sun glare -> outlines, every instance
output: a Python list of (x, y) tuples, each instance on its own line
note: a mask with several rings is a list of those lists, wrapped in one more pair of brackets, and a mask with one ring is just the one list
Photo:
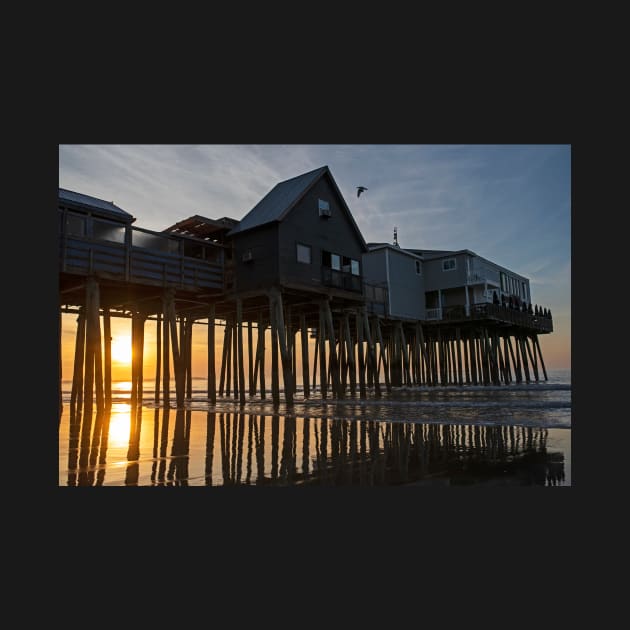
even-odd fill
[(119, 336), (117, 337), (113, 337), (111, 347), (111, 353), (112, 361), (121, 364), (130, 364), (132, 359), (132, 355), (131, 338), (128, 336)]
[(129, 443), (130, 431), (131, 410), (129, 405), (125, 404), (115, 404), (112, 408), (110, 420), (108, 437), (109, 441), (109, 446), (119, 447)]

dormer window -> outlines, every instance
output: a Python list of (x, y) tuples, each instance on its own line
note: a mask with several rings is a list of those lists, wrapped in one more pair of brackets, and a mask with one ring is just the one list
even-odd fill
[(325, 218), (329, 218), (332, 216), (330, 207), (329, 202), (321, 199), (318, 199), (319, 216)]

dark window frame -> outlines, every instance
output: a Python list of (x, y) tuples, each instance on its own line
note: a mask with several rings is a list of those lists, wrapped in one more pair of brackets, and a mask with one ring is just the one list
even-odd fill
[[(296, 242), (296, 261), (301, 264), (305, 264), (312, 265), (312, 246), (305, 243), (300, 242)], [(308, 258), (309, 258), (308, 262), (300, 259), (300, 248), (303, 248), (308, 251)]]

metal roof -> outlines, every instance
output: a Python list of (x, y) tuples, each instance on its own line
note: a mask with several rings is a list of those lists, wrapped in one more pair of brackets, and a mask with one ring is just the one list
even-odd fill
[(320, 176), (328, 170), (327, 165), (285, 181), (278, 184), (250, 210), (228, 234), (230, 236), (272, 222), (281, 220), (284, 216)]
[(81, 206), (104, 211), (108, 213), (116, 215), (128, 222), (136, 221), (132, 215), (121, 208), (110, 202), (70, 190), (59, 188), (58, 197), (60, 200)]
[(209, 239), (211, 240), (222, 239), (229, 230), (239, 223), (237, 220), (227, 217), (223, 217), (219, 219), (212, 219), (199, 215), (198, 214), (178, 222), (169, 227), (162, 230), (163, 232), (203, 239)]
[(401, 248), (388, 243), (368, 243), (369, 252), (378, 251), (384, 249), (389, 249), (393, 251), (416, 259), (423, 260), (423, 256), (411, 250)]

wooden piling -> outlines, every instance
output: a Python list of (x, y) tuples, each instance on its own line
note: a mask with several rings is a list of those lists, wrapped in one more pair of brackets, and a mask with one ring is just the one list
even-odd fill
[(194, 319), (192, 316), (187, 316), (184, 325), (186, 344), (185, 365), (186, 375), (185, 373), (186, 381), (186, 397), (190, 400), (192, 396), (192, 339)]
[[(239, 334), (238, 330), (240, 327), (236, 319), (236, 313), (232, 322), (233, 327), (232, 334), (232, 364), (233, 386), (233, 396), (234, 400), (239, 399), (239, 374), (241, 362), (239, 358), (238, 340)], [(241, 340), (242, 338), (242, 331), (241, 333)]]
[(366, 391), (365, 370), (364, 348), (363, 341), (363, 333), (362, 312), (357, 309), (355, 317), (357, 341), (357, 354), (359, 378), (359, 395), (361, 399), (365, 399), (367, 395)]
[(471, 385), (471, 380), (470, 359), (468, 349), (468, 342), (467, 337), (468, 333), (465, 332), (462, 340), (464, 360), (465, 376), (465, 380), (467, 385)]
[(349, 314), (344, 312), (343, 321), (343, 328), (346, 346), (346, 353), (349, 371), (350, 391), (352, 396), (356, 396), (356, 369), (354, 347), (351, 334), (349, 320)]
[[(528, 353), (529, 358), (531, 362), (536, 382), (539, 382), (539, 375), (538, 368), (535, 350), (533, 353), (530, 347), (527, 334), (526, 336), (525, 334), (523, 339)], [(533, 341), (532, 344), (533, 347)]]
[(207, 393), (208, 399), (212, 405), (216, 405), (216, 377), (215, 354), (215, 327), (216, 307), (214, 303), (209, 306), (208, 319), (207, 354)]
[(526, 382), (529, 383), (531, 382), (529, 369), (527, 355), (524, 345), (523, 339), (521, 335), (517, 335), (517, 345), (520, 350), (521, 358), (525, 375)]
[(310, 395), (309, 357), (308, 340), (308, 331), (305, 314), (301, 313), (299, 317), (300, 321), (300, 332), (302, 367), (303, 394), (304, 399), (308, 399)]
[(478, 382), (477, 360), (475, 338), (475, 331), (473, 330), (469, 332), (468, 343), (470, 354), (470, 364), (472, 383), (477, 386)]
[(514, 368), (515, 379), (517, 383), (522, 382), (522, 375), (519, 354), (517, 345), (516, 352), (516, 356), (513, 348), (511, 339), (509, 335), (507, 335), (506, 338), (510, 355), (511, 357)]
[(92, 417), (94, 404), (93, 397), (95, 358), (95, 351), (96, 335), (95, 326), (98, 322), (98, 302), (96, 296), (98, 286), (95, 280), (90, 277), (86, 280), (85, 292), (86, 310), (86, 340), (85, 363), (84, 392), (84, 409), (80, 441), (81, 448), (80, 465), (87, 464), (91, 439)]
[(535, 345), (536, 350), (537, 348), (538, 355), (540, 359), (541, 364), (541, 368), (542, 368), (545, 381), (549, 380), (548, 379), (548, 378), (540, 346), (538, 336), (539, 335), (535, 334), (534, 333), (533, 338)]
[(253, 324), (250, 318), (247, 323), (248, 354), (248, 367), (249, 369), (248, 374), (249, 396), (254, 398), (256, 389), (254, 375), (254, 366), (253, 343)]
[(344, 327), (343, 316), (338, 319), (338, 332), (337, 336), (338, 342), (338, 352), (340, 368), (340, 381), (342, 390), (345, 392), (347, 388), (348, 380), (348, 364), (346, 354), (345, 332)]
[(324, 300), (323, 303), (327, 329), (329, 338), (329, 361), (331, 370), (333, 389), (338, 399), (344, 398), (344, 393), (341, 387), (339, 371), (339, 365), (336, 351), (335, 336), (332, 314), (328, 300)]
[(327, 398), (327, 389), (328, 385), (326, 359), (325, 338), (326, 333), (325, 328), (325, 322), (324, 307), (322, 301), (319, 304), (319, 324), (318, 328), (319, 354), (320, 389), (323, 400)]
[(263, 313), (260, 311), (258, 322), (258, 335), (260, 342), (259, 349), (260, 347), (260, 358), (259, 362), (260, 368), (260, 392), (261, 400), (266, 400), (265, 365), (266, 343), (265, 344), (266, 330), (266, 324), (263, 317)]
[(230, 335), (230, 331), (229, 320), (226, 318), (224, 322), (224, 332), (222, 350), (222, 354), (219, 384), (219, 395), (223, 396), (226, 390), (225, 386), (227, 381), (227, 395), (229, 395), (229, 376), (228, 372), (229, 368), (229, 363)]
[(81, 415), (82, 411), (83, 393), (83, 380), (85, 360), (85, 343), (86, 327), (85, 308), (81, 306), (77, 319), (77, 328), (75, 342), (75, 349), (72, 386), (71, 395), (70, 411), (71, 425), (75, 417)]
[(362, 318), (364, 322), (365, 334), (367, 343), (368, 361), (368, 369), (370, 369), (373, 375), (372, 379), (376, 397), (381, 398), (381, 391), (380, 387), (379, 376), (376, 370), (377, 367), (375, 346), (371, 334), (366, 308), (364, 306), (362, 314)]
[(111, 411), (112, 399), (112, 379), (111, 334), (111, 317), (109, 308), (103, 308), (103, 334), (104, 356), (104, 371), (103, 378), (104, 386), (105, 408), (106, 412)]
[(163, 396), (165, 408), (170, 407), (170, 358), (169, 354), (170, 336), (170, 328), (168, 318), (168, 294), (166, 291), (163, 296), (162, 312), (163, 318), (163, 336), (162, 349), (163, 357), (162, 361), (163, 391)]
[(285, 400), (288, 405), (293, 405), (294, 395), (294, 382), (292, 368), (292, 362), (288, 346), (287, 340), (285, 335), (287, 331), (285, 326), (282, 299), (280, 292), (276, 292), (274, 301), (277, 315), (277, 329), (280, 345), (281, 359), (282, 363)]
[(382, 332), (380, 326), (380, 321), (378, 317), (375, 317), (375, 325), (377, 338), (379, 345), (380, 350), (379, 355), (383, 365), (384, 378), (387, 392), (391, 392), (391, 382), (389, 376), (388, 364), (388, 360), (385, 351), (385, 344), (383, 343), (383, 339)]
[(175, 374), (176, 398), (176, 404), (178, 410), (184, 408), (184, 393), (185, 375), (180, 348), (180, 340), (178, 339), (177, 322), (177, 318), (175, 309), (174, 294), (170, 292), (168, 302), (168, 318), (170, 330), (171, 342), (171, 349), (173, 360), (173, 366)]
[(461, 387), (463, 384), (463, 377), (461, 345), (461, 332), (459, 327), (456, 327), (455, 331), (456, 337), (456, 353), (457, 357), (458, 377), (458, 383)]
[(510, 361), (508, 344), (507, 340), (509, 339), (507, 335), (503, 337), (503, 351), (506, 373), (507, 379), (507, 383), (512, 383), (512, 374), (510, 366)]
[(272, 399), (274, 407), (278, 407), (280, 402), (279, 393), (279, 376), (278, 353), (278, 338), (277, 319), (275, 297), (272, 293), (269, 296), (270, 319), (271, 333), (271, 347), (272, 363), (271, 367), (272, 393)]
[[(239, 403), (242, 408), (245, 404), (245, 384), (244, 367), (243, 344), (242, 310), (242, 300), (237, 297), (236, 304), (236, 315), (237, 337), (238, 363), (238, 376), (239, 398)], [(250, 368), (252, 362), (250, 357)]]
[(405, 383), (406, 386), (410, 386), (412, 384), (411, 379), (409, 368), (409, 356), (406, 339), (404, 331), (403, 323), (399, 321), (398, 324), (400, 342), (402, 353), (403, 367), (403, 371)]

